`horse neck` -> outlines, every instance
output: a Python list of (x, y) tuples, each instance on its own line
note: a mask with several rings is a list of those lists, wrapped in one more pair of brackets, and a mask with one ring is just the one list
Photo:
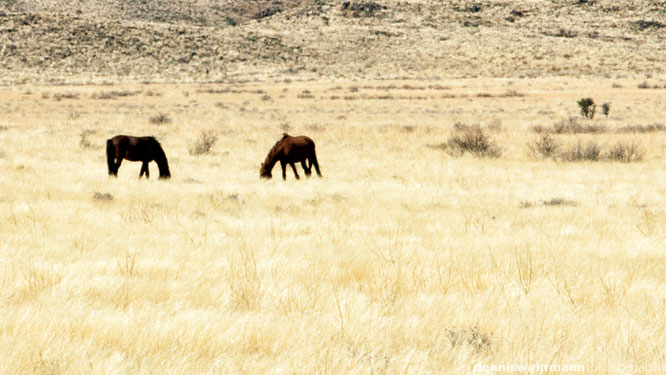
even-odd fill
[(282, 149), (282, 143), (280, 142), (280, 143), (275, 145), (269, 152), (264, 162), (264, 164), (266, 168), (266, 170), (271, 171), (279, 159)]
[(163, 150), (157, 141), (154, 146), (155, 154), (154, 159), (158, 166), (160, 176), (170, 176), (170, 173), (166, 156)]

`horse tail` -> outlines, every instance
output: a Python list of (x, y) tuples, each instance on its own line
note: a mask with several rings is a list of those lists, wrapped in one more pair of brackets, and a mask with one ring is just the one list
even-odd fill
[(318, 176), (321, 177), (322, 177), (317, 159), (315, 149), (315, 145), (313, 141), (312, 143), (312, 149), (311, 151), (312, 153), (309, 159), (311, 169), (314, 164), (314, 166)]
[(115, 148), (112, 140), (108, 138), (106, 146), (106, 151), (108, 170), (109, 175), (117, 175), (117, 170), (115, 170)]
[(160, 177), (160, 179), (167, 179), (171, 177), (169, 168), (167, 158), (163, 149), (160, 144), (157, 140), (153, 139), (155, 145), (154, 150), (155, 153), (154, 158), (158, 166)]

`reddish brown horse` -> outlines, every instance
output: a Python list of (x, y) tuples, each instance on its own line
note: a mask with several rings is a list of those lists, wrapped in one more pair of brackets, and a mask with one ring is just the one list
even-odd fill
[(149, 179), (149, 170), (148, 163), (154, 161), (158, 164), (160, 179), (167, 179), (171, 177), (166, 156), (159, 142), (153, 137), (136, 137), (132, 136), (118, 135), (108, 140), (106, 150), (109, 175), (117, 176), (119, 168), (123, 159), (131, 161), (140, 161), (143, 163), (139, 177), (140, 178), (145, 174)]
[[(296, 179), (300, 179), (294, 163), (300, 162), (308, 178), (311, 174), (311, 169), (314, 164), (318, 176), (321, 177), (321, 175), (315, 152), (315, 144), (308, 136), (298, 136), (294, 137), (290, 136), (285, 132), (282, 138), (277, 142), (269, 152), (265, 160), (261, 165), (260, 174), (261, 178), (272, 178), (271, 172), (275, 164), (279, 161), (282, 168), (282, 177), (286, 181), (286, 165), (289, 164), (294, 172)], [(305, 165), (307, 160), (310, 165)]]

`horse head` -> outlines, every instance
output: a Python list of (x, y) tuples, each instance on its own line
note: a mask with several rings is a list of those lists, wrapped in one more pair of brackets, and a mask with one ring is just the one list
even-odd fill
[(260, 172), (260, 176), (261, 178), (270, 179), (272, 178), (272, 174), (270, 170), (267, 167), (265, 163), (262, 163), (261, 165)]

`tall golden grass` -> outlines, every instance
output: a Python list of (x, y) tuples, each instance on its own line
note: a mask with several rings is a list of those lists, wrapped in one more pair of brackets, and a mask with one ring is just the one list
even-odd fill
[[(584, 365), (586, 373), (665, 371), (666, 231), (664, 152), (665, 132), (617, 133), (614, 128), (662, 122), (663, 102), (654, 90), (639, 90), (632, 81), (554, 79), (280, 83), (263, 85), (37, 86), (3, 87), (0, 95), (0, 373), (471, 373), (475, 364), (527, 364)], [(625, 141), (638, 143), (645, 153), (642, 162), (568, 162), (532, 157), (529, 146), (539, 135), (531, 130), (534, 125), (548, 126), (578, 113), (576, 100), (588, 96), (613, 105), (609, 118), (592, 120), (610, 130), (601, 134), (554, 134), (565, 145), (592, 140), (603, 146)], [(155, 135), (167, 152), (173, 177), (170, 181), (138, 180), (140, 163), (123, 162), (117, 179), (107, 177), (103, 144), (115, 134)], [(324, 178), (274, 180), (260, 181), (258, 167), (282, 131), (314, 138)], [(456, 122), (481, 125), (503, 151), (498, 158), (455, 157), (442, 150)], [(218, 137), (209, 153), (188, 153), (203, 131)], [(165, 113), (171, 121), (157, 124), (149, 118)], [(133, 94), (111, 96), (111, 90)]]

